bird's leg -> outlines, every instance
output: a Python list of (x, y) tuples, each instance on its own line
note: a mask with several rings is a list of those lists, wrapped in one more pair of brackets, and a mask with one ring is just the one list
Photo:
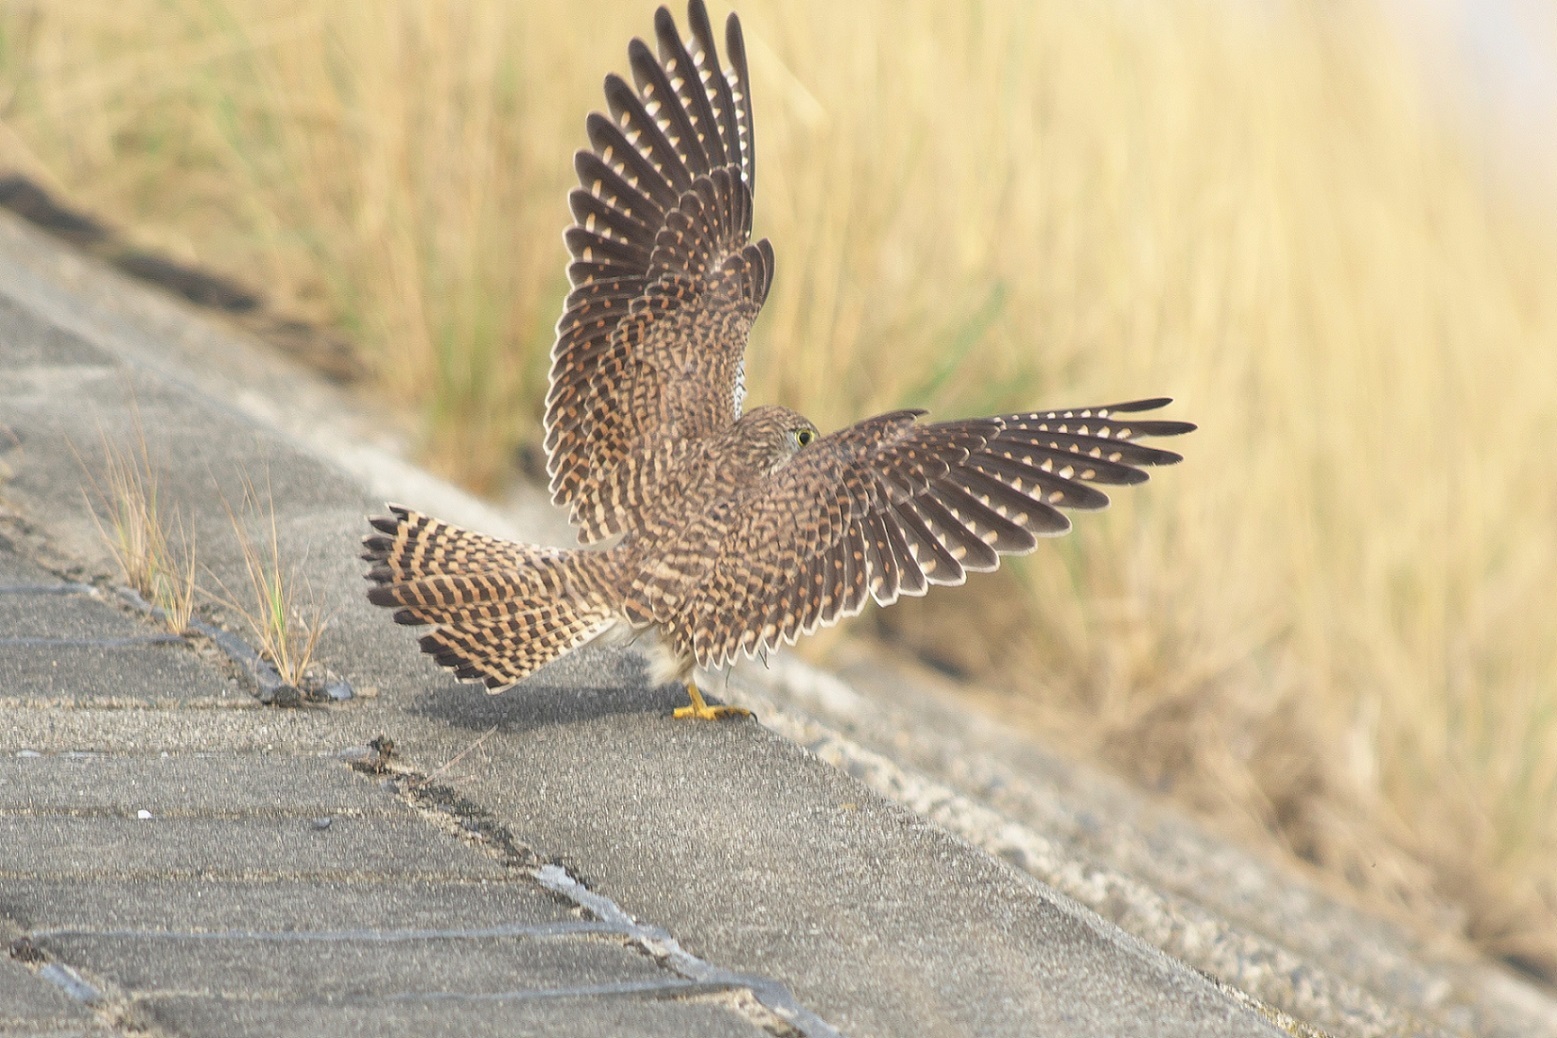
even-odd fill
[(742, 707), (725, 705), (709, 706), (704, 700), (694, 681), (688, 680), (686, 688), (691, 701), (690, 705), (676, 709), (673, 713), (674, 718), (692, 718), (704, 720), (711, 720), (731, 716), (750, 716), (750, 711)]

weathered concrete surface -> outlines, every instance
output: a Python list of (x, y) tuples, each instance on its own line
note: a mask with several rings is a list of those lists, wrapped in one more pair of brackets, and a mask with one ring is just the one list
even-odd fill
[[(362, 515), (389, 496), (493, 532), (567, 544), (558, 516), (532, 505), (515, 526), (380, 450), (394, 427), (341, 410), (339, 394), (0, 221), (0, 460), (1, 502), (9, 497), (36, 527), (0, 556), (0, 585), (97, 578), (111, 569), (80, 496), (81, 471), (100, 471), (103, 436), (120, 443), (144, 427), (151, 456), (168, 467), (163, 497), (197, 533), (203, 562), (232, 589), (242, 572), (223, 501), (241, 503), (247, 482), (270, 489), (286, 553), (303, 561), (335, 619), (322, 650), (330, 667), (376, 698), (298, 710), (259, 708), (237, 671), (214, 654), (166, 644), (51, 650), (74, 678), (34, 674), (7, 691), (8, 649), (0, 646), (0, 753), (37, 752), (0, 771), (0, 825), (25, 830), (36, 862), (15, 867), (0, 842), (0, 925), (106, 992), (88, 1021), (211, 1034), (461, 1033), (782, 1033), (784, 1014), (806, 1034), (1256, 1034), (1312, 1032), (1231, 989), (1238, 986), (1336, 1034), (1557, 1034), (1551, 998), (1489, 969), (1440, 969), (1377, 925), (1115, 791), (1101, 790), (1030, 746), (892, 686), (872, 697), (870, 666), (856, 674), (864, 697), (795, 667), (726, 687), (776, 729), (842, 769), (837, 772), (754, 724), (687, 725), (665, 717), (681, 693), (643, 688), (641, 664), (628, 654), (588, 651), (500, 698), (450, 683), (415, 653), (413, 639), (362, 603), (355, 553)], [(0, 613), (33, 636), (87, 638), (152, 629), (110, 597), (58, 591), (48, 604)], [(481, 942), (499, 941), (514, 976), (606, 940), (617, 955), (573, 966), (572, 985), (497, 987), (479, 962)], [(118, 673), (133, 649), (206, 670), (177, 689)], [(378, 734), (394, 738), (402, 774), (365, 776), (346, 769)], [(543, 860), (567, 867), (562, 875), (614, 900), (589, 908), (539, 883)], [(313, 973), (300, 985), (285, 962), (301, 931)], [(1166, 950), (1166, 957), (1053, 891), (1051, 884)], [(58, 993), (36, 963), (17, 978)], [(1229, 983), (1211, 984), (1176, 957)], [(95, 840), (104, 854), (70, 856)], [(617, 979), (589, 985), (597, 967)]]
[[(321, 648), (328, 665), (377, 697), (293, 712), (216, 703), (227, 674), (191, 649), (159, 645), (210, 673), (188, 679), (206, 689), (186, 705), (177, 686), (158, 696), (128, 695), (97, 711), (90, 696), (58, 692), (131, 683), (143, 660), (124, 655), (57, 656), (72, 678), (44, 683), (14, 654), (0, 656), (0, 753), (40, 753), (57, 770), (60, 753), (101, 751), (115, 758), (79, 802), (13, 796), (0, 817), (17, 838), (4, 842), (5, 916), (53, 963), (71, 966), (101, 992), (100, 1019), (214, 1033), (348, 1033), (376, 1013), (387, 1031), (412, 1026), (463, 977), (486, 997), (458, 999), (460, 1021), (499, 1019), (511, 1031), (598, 1033), (637, 1005), (646, 1013), (618, 1030), (741, 1033), (790, 1019), (808, 1034), (1276, 1034), (1266, 1020), (1201, 977), (1000, 862), (839, 774), (753, 722), (689, 725), (666, 717), (679, 692), (645, 690), (637, 658), (607, 651), (580, 654), (508, 697), (448, 683), (362, 595), (356, 543), (376, 497), (315, 452), (224, 402), (227, 395), (187, 373), (178, 350), (217, 333), (67, 257), (44, 257), (13, 229), (0, 225), (0, 287), (13, 319), (0, 327), (0, 418), (14, 437), (3, 494), (81, 579), (110, 572), (81, 491), (81, 471), (101, 472), (104, 443), (132, 443), (139, 426), (163, 472), (162, 507), (182, 516), (216, 582), (241, 588), (242, 566), (227, 510), (258, 486), (272, 499), (284, 554), (299, 561), (334, 619)], [(541, 940), (601, 961), (575, 967), (577, 996), (545, 998), (489, 990), (500, 977), (445, 947), (446, 972), (402, 943), (372, 943), (383, 970), (366, 974), (363, 957), (323, 956), (314, 988), (297, 989), (272, 943), (235, 938), (243, 954), (213, 956), (208, 917), (210, 883), (273, 881), (277, 898), (315, 880), (389, 884), (465, 882), (489, 869), (529, 889), (535, 862), (554, 861), (651, 930)], [(197, 766), (186, 760), (161, 772), (149, 760), (130, 799), (109, 780), (138, 756), (228, 754), (233, 783), (272, 787), (296, 757), (334, 754), (365, 742), (370, 730), (391, 736), (403, 768), (428, 775), (487, 735), (460, 765), (451, 796), (386, 798), (433, 820), (350, 813), (355, 793), (328, 804), (304, 797), (306, 815), (328, 807), (331, 824), (230, 800), (219, 781), (170, 813)], [(93, 885), (173, 879), (157, 934), (123, 923), (115, 907), (76, 930), (49, 916), (37, 883), (64, 874)], [(620, 945), (642, 949), (679, 941), (670, 957), (647, 962), (658, 986), (646, 1001)], [(347, 925), (376, 933), (404, 928), (387, 896)], [(458, 837), (461, 823), (504, 851), (493, 857)], [(549, 953), (526, 945), (511, 963), (541, 969)], [(81, 595), (74, 624), (89, 624), (99, 602)], [(141, 798), (151, 819), (125, 814)], [(11, 759), (13, 775), (41, 758)], [(97, 684), (88, 674), (124, 671)]]
[[(470, 1033), (724, 1035), (763, 1034), (777, 1018), (759, 1005), (742, 1005), (740, 984), (692, 980), (658, 962), (619, 920), (584, 919), (576, 903), (542, 886), (531, 872), (413, 805), (394, 776), (354, 771), (349, 762), (371, 759), (363, 746), (325, 750), (346, 732), (328, 709), (290, 711), (297, 724), (273, 729), (267, 722), (278, 714), (244, 691), (228, 697), (232, 677), (181, 639), (156, 646), (184, 670), (155, 672), (171, 686), (158, 697), (120, 700), (110, 709), (54, 695), (56, 683), (114, 685), (127, 676), (151, 683), (134, 637), (154, 633), (149, 621), (31, 564), (17, 553), (38, 540), (13, 521), (0, 521), (0, 596), (16, 626), (32, 625), (26, 660), (0, 641), (0, 684), (8, 690), (0, 720), (88, 715), (105, 726), (128, 714), (180, 718), (184, 741), (96, 739), (85, 729), (0, 728), (0, 919), (10, 952), (0, 973), (0, 1035), (72, 1033), (120, 1028), (206, 1034)], [(262, 743), (236, 748), (197, 733), (227, 730), (238, 716), (257, 722)], [(91, 657), (70, 652), (68, 640), (103, 642)], [(35, 677), (36, 662), (53, 659), (50, 681)], [(51, 628), (68, 638), (65, 649), (47, 643)]]

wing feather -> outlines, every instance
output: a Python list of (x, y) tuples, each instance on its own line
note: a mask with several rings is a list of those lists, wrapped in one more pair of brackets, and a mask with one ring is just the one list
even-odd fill
[(689, 108), (690, 92), (684, 94), (673, 85), (671, 73), (662, 62), (666, 59), (675, 60), (675, 51), (663, 45), (667, 35), (679, 42), (679, 34), (667, 9), (662, 7), (655, 13), (656, 34), (662, 42), (658, 59), (643, 41), (634, 39), (629, 46), (629, 58), (637, 88), (643, 99), (644, 106), (668, 139), (689, 175), (708, 172), (711, 168), (706, 150), (695, 125), (695, 116)]
[[(586, 119), (586, 132), (595, 154), (632, 188), (646, 193), (662, 212), (673, 208), (682, 189), (689, 183), (684, 164), (675, 158), (663, 133), (645, 113), (637, 124), (631, 120), (641, 113), (641, 102), (639, 109), (625, 108), (616, 117), (628, 119), (626, 127), (599, 113), (591, 113)], [(616, 108), (622, 93), (632, 97), (631, 87), (614, 74), (606, 79), (607, 102)], [(662, 164), (672, 167), (669, 175), (662, 170)], [(674, 177), (678, 170), (682, 175), (679, 185)]]

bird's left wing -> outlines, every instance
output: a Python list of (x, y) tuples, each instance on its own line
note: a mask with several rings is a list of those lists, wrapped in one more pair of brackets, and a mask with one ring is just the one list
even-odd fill
[(732, 503), (730, 518), (717, 524), (693, 524), (686, 535), (717, 529), (711, 544), (682, 546), (706, 555), (703, 572), (679, 591), (671, 628), (703, 666), (728, 664), (741, 652), (752, 655), (861, 611), (868, 596), (886, 606), (902, 595), (922, 595), (931, 584), (961, 584), (967, 571), (994, 570), (1001, 555), (1030, 552), (1038, 536), (1064, 534), (1071, 524), (1060, 509), (1100, 509), (1109, 501), (1093, 484), (1134, 484), (1148, 479), (1142, 467), (1175, 463), (1181, 455), (1135, 442), (1142, 437), (1178, 435), (1194, 429), (1189, 423), (1134, 418), (1169, 401), (1156, 399), (1109, 406), (924, 424), (912, 410), (876, 416), (823, 438), (796, 454), (752, 494)]
[(553, 501), (568, 508), (586, 544), (636, 528), (644, 505), (683, 452), (727, 427), (740, 415), (745, 341), (772, 282), (773, 254), (766, 240), (751, 243), (754, 143), (746, 57), (738, 19), (730, 15), (725, 36), (729, 66), (722, 66), (702, 0), (692, 0), (687, 13), (692, 37), (684, 41), (665, 7), (655, 13), (657, 52), (638, 39), (628, 48), (635, 86), (614, 75), (604, 84), (610, 115), (596, 113), (587, 120), (591, 146), (574, 157), (581, 186), (569, 195), (575, 222), (564, 235), (573, 259), (568, 271), (572, 288), (558, 326), (545, 413), (546, 445)]

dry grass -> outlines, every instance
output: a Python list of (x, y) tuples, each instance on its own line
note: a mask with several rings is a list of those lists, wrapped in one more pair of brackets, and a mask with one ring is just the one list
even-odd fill
[[(1557, 229), (1504, 186), (1486, 153), (1468, 142), (1369, 4), (995, 0), (959, 12), (931, 0), (752, 0), (741, 5), (751, 45), (760, 137), (758, 227), (777, 242), (780, 271), (751, 352), (753, 398), (799, 405), (825, 428), (873, 408), (924, 403), (943, 413), (1088, 403), (1168, 391), (1203, 429), (1183, 446), (1191, 459), (1006, 574), (879, 615), (882, 626), (1011, 693), (997, 704), (1246, 830), (1268, 832), (1321, 868), (1420, 917), (1448, 907), (1484, 947), (1557, 974), (1557, 485), (1552, 474), (1557, 368)], [(569, 160), (605, 70), (622, 68), (625, 40), (650, 26), (645, 0), (521, 6), (497, 0), (372, 4), (342, 0), (122, 0), (6, 4), (0, 28), (0, 157), (180, 258), (247, 275), (286, 307), (351, 330), (388, 388), (422, 407), (429, 459), (473, 487), (494, 486), (516, 441), (534, 436), (551, 323), (560, 306)]]
[(244, 478), (244, 499), (238, 508), (223, 500), (244, 565), (247, 588), (236, 594), (212, 571), (207, 573), (220, 589), (216, 595), (198, 586), (195, 539), (175, 509), (170, 512), (161, 502), (159, 469), (154, 465), (138, 411), (133, 409), (133, 434), (127, 446), (102, 433), (103, 459), (100, 473), (77, 454), (87, 478), (86, 494), (92, 518), (125, 583), (161, 612), (161, 618), (174, 633), (189, 632), (196, 599), (202, 594), (227, 606), (249, 625), (262, 656), (273, 665), (284, 684), (300, 688), (328, 622), (321, 605), (292, 566), (283, 561), (274, 507), (269, 491), (262, 497), (249, 479)]
[(213, 597), (242, 618), (251, 630), (261, 655), (272, 664), (284, 685), (302, 688), (329, 620), (322, 605), (297, 568), (283, 560), (273, 499), (268, 489), (262, 499), (252, 482), (245, 478), (243, 503), (237, 508), (224, 501), (244, 565), (247, 586), (235, 592), (213, 572), (211, 576), (221, 590)]
[(94, 472), (82, 461), (90, 489), (85, 489), (92, 517), (103, 542), (117, 563), (124, 583), (161, 612), (161, 618), (174, 633), (182, 634), (189, 630), (197, 590), (194, 535), (186, 530), (178, 512), (164, 510), (159, 495), (159, 475), (151, 461), (145, 433), (136, 411), (132, 441), (127, 446), (113, 441), (106, 432), (101, 433), (104, 456), (101, 473)]

